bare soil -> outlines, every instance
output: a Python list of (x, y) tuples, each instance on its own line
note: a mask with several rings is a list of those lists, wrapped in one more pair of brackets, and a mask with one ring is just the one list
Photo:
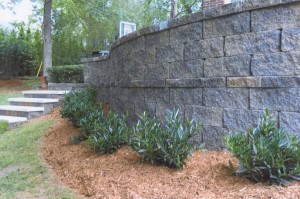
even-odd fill
[(118, 152), (110, 155), (103, 155), (92, 152), (84, 142), (77, 145), (71, 144), (70, 137), (78, 134), (78, 130), (66, 119), (62, 119), (59, 113), (59, 109), (55, 109), (53, 112), (44, 117), (55, 119), (56, 123), (45, 135), (43, 146), (43, 153), (46, 160), (57, 176), (65, 183), (72, 188), (89, 198), (281, 198), (300, 198), (300, 182), (295, 182), (287, 187), (269, 186), (261, 183), (257, 184), (237, 176), (231, 176), (228, 166), (228, 160), (231, 159), (237, 166), (237, 162), (229, 153), (217, 151), (204, 152), (196, 151), (193, 157), (188, 158), (186, 166), (183, 170), (179, 170), (171, 169), (166, 167), (142, 163), (139, 155), (126, 147), (121, 148)]

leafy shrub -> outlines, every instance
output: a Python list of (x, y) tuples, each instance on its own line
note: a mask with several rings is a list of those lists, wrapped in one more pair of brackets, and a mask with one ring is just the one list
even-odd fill
[(9, 123), (5, 121), (0, 121), (0, 134), (1, 134), (8, 130), (9, 126)]
[(96, 91), (95, 87), (91, 86), (89, 86), (86, 90), (78, 91), (71, 92), (65, 95), (64, 102), (60, 112), (63, 118), (67, 118), (71, 120), (76, 126), (80, 126), (80, 120), (89, 113), (95, 110), (96, 106)]
[(166, 119), (165, 124), (159, 123), (156, 117), (151, 117), (145, 112), (141, 115), (139, 120), (134, 127), (134, 134), (132, 138), (130, 138), (130, 145), (132, 149), (136, 151), (143, 156), (143, 160), (148, 161), (152, 163), (162, 163), (167, 165), (171, 167), (182, 168), (188, 155), (192, 155), (193, 144), (188, 140), (200, 129), (200, 125), (193, 120), (186, 120), (184, 126), (181, 122), (181, 118), (178, 113), (179, 111), (169, 111), (169, 115)]
[(82, 83), (84, 82), (83, 69), (83, 65), (66, 65), (64, 66), (54, 66), (48, 69), (49, 74), (50, 78), (50, 81), (54, 83)]
[[(278, 129), (276, 121), (269, 113), (267, 108), (265, 114), (260, 119), (258, 126), (254, 129), (249, 129), (245, 135), (243, 132), (231, 133), (225, 137), (228, 148), (239, 161), (240, 167), (235, 172), (235, 173), (246, 177), (257, 182), (268, 182), (271, 184), (277, 184), (281, 185), (287, 183), (292, 179), (300, 180), (300, 140), (296, 136), (292, 136), (286, 131), (282, 129)], [(232, 169), (233, 169), (231, 161), (228, 161)]]
[(101, 116), (102, 120), (98, 120), (97, 122), (93, 123), (92, 128), (93, 133), (89, 136), (88, 141), (89, 144), (92, 149), (98, 152), (106, 154), (112, 153), (128, 142), (128, 135), (129, 129), (126, 123), (126, 121), (128, 117), (128, 115), (120, 115), (115, 113), (114, 111), (110, 110), (107, 116), (105, 117)]

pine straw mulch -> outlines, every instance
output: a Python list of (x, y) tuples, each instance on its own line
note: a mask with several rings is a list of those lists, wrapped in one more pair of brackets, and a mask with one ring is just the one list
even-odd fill
[(78, 134), (78, 132), (67, 119), (62, 119), (59, 113), (59, 109), (55, 109), (53, 112), (43, 117), (46, 119), (52, 118), (56, 121), (55, 125), (46, 133), (43, 145), (45, 159), (50, 166), (63, 182), (87, 197), (92, 198), (200, 198), (291, 198), (300, 198), (300, 183), (296, 182), (286, 187), (270, 186), (262, 184), (256, 184), (242, 178), (235, 176), (230, 176), (230, 172), (228, 168), (228, 160), (233, 158), (229, 153), (213, 151), (209, 152), (195, 152), (193, 158), (188, 158), (186, 166), (183, 170), (170, 169), (166, 167), (141, 163), (141, 157), (137, 154), (126, 147), (121, 148), (118, 152), (110, 155), (103, 155), (97, 154), (88, 149), (84, 143), (75, 145), (70, 142), (70, 136)]

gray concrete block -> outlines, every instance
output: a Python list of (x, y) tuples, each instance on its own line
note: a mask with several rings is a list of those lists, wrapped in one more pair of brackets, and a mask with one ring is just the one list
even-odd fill
[(216, 18), (204, 21), (203, 23), (204, 27), (204, 38), (208, 38), (226, 36), (240, 34), (250, 32), (250, 13), (248, 12), (238, 13), (240, 14), (229, 15), (224, 17)]
[(145, 68), (145, 76), (144, 76), (146, 80), (151, 79), (165, 79), (169, 77), (169, 69), (168, 64), (164, 63), (160, 63), (156, 64), (148, 64)]
[(163, 103), (168, 104), (170, 102), (170, 98), (169, 89), (167, 88), (148, 88), (146, 89), (145, 90), (145, 100), (146, 102), (157, 103)]
[(162, 46), (156, 49), (157, 54), (156, 55), (156, 59), (158, 63), (163, 63), (172, 62), (176, 61), (183, 60), (184, 46), (183, 44), (176, 44), (178, 45), (174, 45)]
[(245, 54), (259, 54), (266, 53), (279, 52), (280, 50), (280, 31), (278, 30), (274, 30), (272, 31), (263, 32), (255, 33), (250, 33), (239, 35), (229, 36), (225, 38), (225, 52), (226, 56), (229, 56)]
[(202, 39), (202, 22), (198, 22), (190, 24), (189, 24), (170, 29), (170, 44), (183, 44), (188, 42), (189, 41), (193, 41)]
[(250, 108), (253, 109), (259, 109), (264, 110), (262, 109), (269, 108), (270, 110), (283, 111), (300, 111), (299, 100), (300, 102), (300, 91), (299, 89), (291, 88), (290, 89), (284, 88), (280, 88), (276, 89), (250, 89)]
[(222, 150), (226, 148), (226, 143), (225, 145), (224, 138), (226, 134), (227, 136), (228, 131), (226, 128), (209, 126), (204, 126), (203, 129), (203, 143), (205, 143), (206, 148), (210, 150)]
[(295, 28), (293, 29), (284, 29), (282, 32), (282, 43), (281, 45), (282, 51), (295, 51), (300, 50), (300, 28)]
[(299, 138), (300, 134), (299, 132), (300, 126), (300, 113), (292, 112), (280, 112), (279, 117), (279, 126), (285, 130), (286, 130), (293, 135), (297, 135)]
[(185, 55), (184, 53), (185, 60), (190, 60), (204, 58), (220, 57), (224, 55), (223, 50), (224, 42), (224, 38), (220, 37), (219, 38), (215, 38), (202, 40), (198, 41), (192, 42), (187, 43), (185, 47)]
[(131, 102), (139, 103), (141, 102), (145, 102), (145, 93), (144, 89), (138, 88), (129, 88), (128, 91), (128, 100)]
[(274, 53), (261, 55), (254, 55), (253, 59), (252, 60), (252, 65), (251, 69), (254, 76), (270, 76), (293, 75), (297, 72), (295, 71), (300, 69), (299, 62), (300, 64), (300, 51), (295, 51), (297, 52), (278, 53)]
[(245, 108), (247, 109), (249, 105), (249, 96), (248, 91), (247, 89), (235, 88), (205, 88), (203, 91), (203, 102), (204, 106), (212, 107), (233, 108)]
[(178, 89), (170, 89), (170, 102), (174, 104), (194, 105), (202, 105), (202, 90), (201, 88), (191, 89), (183, 88), (185, 89), (176, 88)]
[(144, 79), (144, 75), (145, 67), (147, 66), (143, 65), (132, 65), (128, 67), (128, 74), (129, 72), (128, 79), (131, 80), (140, 80)]
[(217, 126), (221, 127), (223, 126), (222, 115), (222, 110), (221, 108), (213, 107), (195, 106), (186, 106), (185, 115), (186, 113), (186, 118), (190, 119), (194, 119), (193, 118), (199, 122), (203, 125), (210, 126)]
[(300, 5), (299, 3), (297, 4), (289, 5), (285, 5), (277, 7), (272, 7), (264, 9), (254, 10), (251, 14), (252, 30), (255, 31), (260, 31), (277, 29), (288, 28), (296, 27), (300, 27)]
[(147, 50), (152, 49), (154, 49), (160, 46), (166, 46), (170, 44), (170, 31), (168, 30), (164, 30), (166, 31), (159, 32), (152, 34), (146, 36), (146, 48)]
[(210, 58), (205, 60), (204, 65), (204, 76), (210, 77), (215, 76), (227, 77), (230, 76), (249, 76), (250, 74), (250, 66), (251, 56), (249, 55), (244, 55), (240, 56), (227, 57), (217, 58)]
[(246, 131), (250, 128), (254, 128), (258, 125), (260, 116), (264, 113), (263, 112), (262, 110), (258, 110), (238, 109), (225, 109), (223, 119), (224, 117), (224, 127), (230, 129), (228, 130), (236, 132), (239, 131)]
[(146, 42), (145, 43), (145, 38), (146, 37), (142, 36), (129, 41), (128, 43), (129, 47), (129, 51), (133, 52), (137, 52), (143, 50), (145, 50)]
[(196, 59), (198, 60), (181, 61), (173, 62), (169, 63), (170, 77), (171, 79), (184, 78), (198, 78), (203, 76), (203, 65), (204, 61), (201, 59)]
[(261, 86), (267, 88), (289, 88), (287, 87), (294, 88), (299, 88), (300, 86), (300, 77), (298, 76), (270, 76), (268, 77), (261, 77)]

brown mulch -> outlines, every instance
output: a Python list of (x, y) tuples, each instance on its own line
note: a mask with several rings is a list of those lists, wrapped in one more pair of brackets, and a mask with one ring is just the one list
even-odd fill
[(97, 154), (89, 150), (84, 143), (75, 145), (70, 142), (70, 136), (78, 134), (78, 132), (69, 121), (60, 117), (59, 110), (55, 109), (50, 115), (44, 116), (47, 118), (55, 118), (56, 124), (49, 130), (45, 136), (43, 147), (44, 149), (44, 157), (50, 166), (63, 182), (74, 189), (78, 190), (82, 194), (90, 198), (281, 198), (300, 198), (300, 182), (295, 182), (287, 187), (269, 186), (262, 184), (256, 184), (245, 179), (235, 176), (230, 176), (230, 172), (227, 165), (229, 159), (235, 159), (228, 153), (215, 151), (207, 152), (195, 152), (193, 158), (188, 158), (186, 167), (182, 170), (170, 169), (166, 167), (141, 163), (141, 157), (137, 154), (126, 147), (121, 148), (118, 152), (110, 155), (103, 155)]
[(0, 80), (0, 88), (10, 88), (23, 86), (23, 85), (25, 81), (23, 80)]
[(0, 80), (0, 92), (3, 93), (17, 93), (25, 89), (26, 90), (28, 90), (28, 88), (26, 88), (26, 80), (14, 79), (12, 80)]

